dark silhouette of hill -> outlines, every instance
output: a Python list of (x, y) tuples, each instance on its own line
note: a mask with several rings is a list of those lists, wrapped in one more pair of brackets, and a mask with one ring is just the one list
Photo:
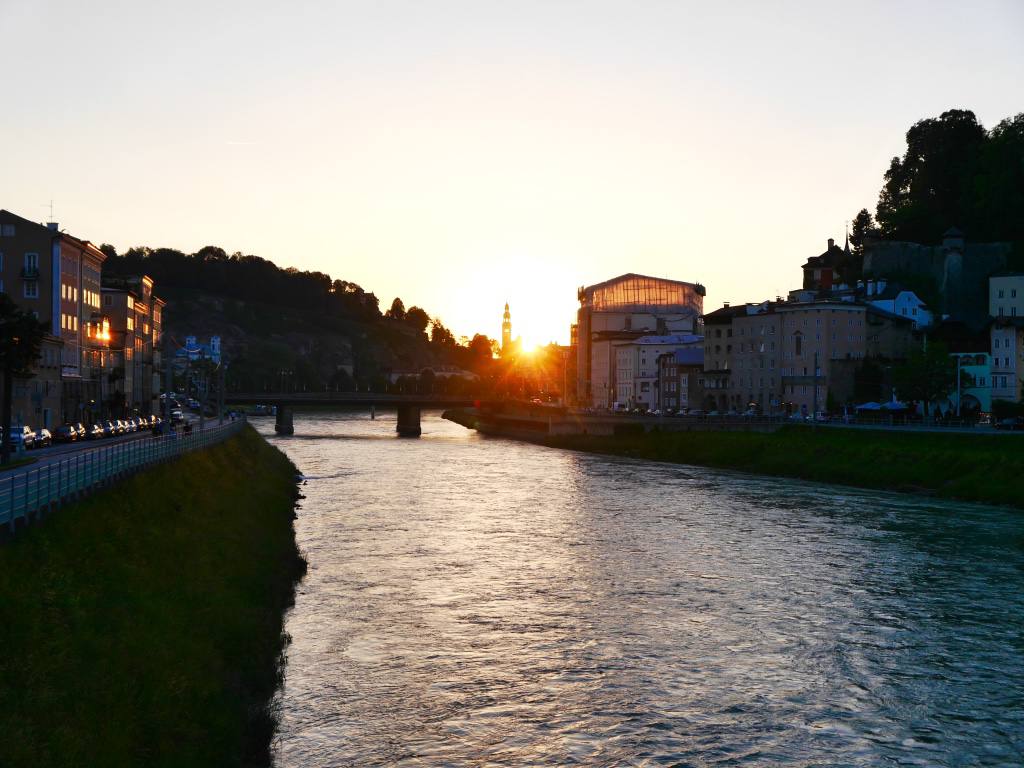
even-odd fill
[(326, 273), (284, 269), (261, 257), (236, 253), (229, 255), (219, 247), (207, 246), (190, 255), (170, 248), (134, 247), (121, 254), (107, 244), (100, 247), (108, 256), (103, 272), (110, 280), (144, 273), (155, 279), (156, 293), (167, 301), (164, 324), (172, 339), (180, 344), (189, 333), (202, 339), (219, 334), (229, 365), (229, 386), (242, 389), (289, 388), (312, 390), (369, 386), (379, 387), (390, 372), (472, 366), (484, 345), (479, 336), (468, 346), (458, 345), (450, 332), (417, 306), (406, 310), (399, 298), (382, 314), (377, 296), (354, 283), (334, 278)]

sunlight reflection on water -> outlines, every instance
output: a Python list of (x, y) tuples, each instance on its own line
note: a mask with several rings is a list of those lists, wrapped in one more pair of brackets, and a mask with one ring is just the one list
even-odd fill
[(394, 415), (318, 414), (295, 417), (297, 438), (272, 438), (310, 478), (295, 529), (310, 566), (286, 625), (291, 636), (276, 757), (278, 766), (447, 765), (943, 765), (1018, 765), (1024, 762), (1024, 517), (1016, 512), (686, 467), (572, 453), (482, 436), (428, 414), (421, 440), (392, 439)]

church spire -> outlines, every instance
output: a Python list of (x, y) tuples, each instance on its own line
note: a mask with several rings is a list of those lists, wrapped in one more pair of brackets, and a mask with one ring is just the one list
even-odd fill
[(503, 353), (511, 350), (512, 334), (512, 329), (510, 312), (508, 302), (506, 301), (504, 310), (502, 326), (502, 339), (501, 348)]

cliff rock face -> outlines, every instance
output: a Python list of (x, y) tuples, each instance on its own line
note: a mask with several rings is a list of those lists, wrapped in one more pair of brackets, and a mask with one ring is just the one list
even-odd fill
[(1006, 267), (1012, 251), (1011, 243), (968, 243), (958, 230), (948, 230), (941, 245), (931, 246), (908, 242), (873, 240), (865, 242), (863, 272), (865, 277), (904, 279), (915, 276), (927, 282), (937, 293), (938, 305), (934, 307), (937, 313), (974, 326), (984, 322), (988, 314), (988, 276)]

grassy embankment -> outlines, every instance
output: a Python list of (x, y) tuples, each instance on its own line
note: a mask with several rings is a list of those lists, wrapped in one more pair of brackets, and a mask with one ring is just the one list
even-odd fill
[[(1010, 435), (983, 435), (894, 432), (879, 430), (824, 428), (817, 429), (788, 425), (773, 433), (708, 431), (692, 432), (659, 432), (602, 437), (590, 435), (539, 437), (537, 441), (553, 447), (654, 460), (740, 470), (754, 473), (863, 487), (929, 494), (947, 498), (1024, 507), (1024, 438)], [(445, 413), (445, 417), (472, 429), (476, 418), (457, 408)]]
[(267, 706), (280, 678), (283, 613), (293, 600), (294, 584), (306, 568), (293, 538), (294, 467), (288, 459), (249, 428), (228, 442), (136, 475), (116, 487), (65, 508), (38, 526), (24, 530), (0, 546), (0, 727), (0, 766), (221, 766), (266, 764), (274, 718)]
[(545, 442), (552, 446), (656, 460), (742, 470), (755, 473), (872, 488), (932, 494), (940, 497), (1024, 507), (1024, 442), (1012, 436), (890, 432), (866, 430), (785, 426), (775, 433), (725, 432), (654, 433), (611, 437), (581, 436), (550, 438)]

